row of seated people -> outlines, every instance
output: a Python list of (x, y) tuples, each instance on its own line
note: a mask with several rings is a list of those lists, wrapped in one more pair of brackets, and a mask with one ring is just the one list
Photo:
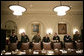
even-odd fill
[[(12, 34), (12, 36), (10, 36), (10, 39), (9, 39), (10, 41), (9, 41), (9, 46), (10, 44), (17, 43), (16, 45), (18, 47), (19, 50), (22, 46), (25, 47), (23, 46), (23, 43), (27, 43), (28, 44), (29, 43), (29, 47), (32, 47), (33, 44), (35, 43), (40, 43), (39, 45), (44, 48), (43, 46), (44, 46), (45, 43), (50, 43), (50, 45), (53, 48), (57, 46), (54, 46), (54, 44), (52, 44), (52, 42), (57, 42), (61, 44), (60, 46), (64, 46), (63, 43), (60, 41), (60, 37), (57, 35), (57, 33), (55, 33), (55, 35), (53, 36), (53, 41), (50, 41), (49, 37), (48, 37), (48, 34), (45, 37), (44, 36), (41, 43), (41, 37), (40, 37), (40, 34), (38, 32), (37, 35), (34, 36), (32, 40), (32, 43), (29, 42), (29, 39), (27, 35), (25, 35), (25, 33), (23, 33), (21, 34), (22, 36), (21, 36), (21, 41), (20, 42), (18, 42), (18, 39), (17, 36), (15, 35), (15, 33)], [(76, 32), (76, 34), (74, 35), (74, 37), (73, 37), (74, 41), (72, 41), (71, 37), (68, 34), (64, 36), (64, 42), (73, 42), (72, 45), (77, 43), (77, 42), (80, 42), (80, 35), (78, 34), (78, 32)], [(26, 48), (28, 48), (28, 46), (26, 46)], [(48, 46), (46, 46), (46, 49)], [(74, 45), (76, 47), (76, 45)], [(58, 46), (58, 45), (57, 45)], [(65, 46), (66, 46), (66, 45)], [(34, 46), (33, 46), (34, 47)], [(42, 49), (42, 48), (41, 48)]]
[[(78, 40), (79, 42), (82, 41), (82, 38), (78, 32), (78, 30), (73, 36), (73, 41), (77, 42)], [(14, 32), (11, 37), (10, 35), (9, 41), (10, 39), (10, 42), (8, 43), (18, 42), (18, 38), (15, 34)], [(21, 35), (21, 42), (29, 42), (29, 37), (26, 35), (25, 35), (24, 31)], [(32, 41), (34, 42), (38, 42), (42, 40), (41, 39), (40, 33), (38, 33), (33, 37)], [(72, 40), (70, 35), (67, 34), (65, 35), (63, 40), (65, 41), (63, 42), (71, 42)], [(49, 42), (50, 41), (50, 37), (48, 35), (47, 33), (45, 37), (43, 37), (42, 41), (45, 42)], [(53, 40), (56, 40), (58, 43), (60, 40), (60, 38), (57, 34), (56, 32), (53, 37)]]

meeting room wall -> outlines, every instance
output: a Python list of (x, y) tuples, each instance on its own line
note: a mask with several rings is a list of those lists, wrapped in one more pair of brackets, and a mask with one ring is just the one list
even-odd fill
[[(38, 13), (33, 13), (31, 14), (24, 14), (21, 16), (15, 16), (11, 14), (1, 15), (1, 29), (5, 29), (5, 21), (6, 23), (9, 19), (10, 20), (15, 22), (17, 26), (17, 35), (19, 40), (20, 40), (20, 36), (21, 37), (19, 33), (19, 29), (24, 29), (26, 34), (28, 35), (30, 40), (32, 40), (32, 37), (35, 35), (31, 33), (33, 32), (32, 31), (31, 24), (35, 22), (36, 22), (40, 24), (40, 31), (41, 37), (42, 39), (44, 35), (45, 36), (47, 29), (52, 29), (52, 37), (54, 33), (57, 32), (58, 33), (58, 23), (63, 23), (67, 24), (67, 32), (70, 36), (71, 34), (72, 39), (73, 37), (73, 29), (76, 28), (79, 30), (80, 33), (82, 26), (83, 28), (82, 24), (83, 26), (83, 15), (66, 15), (61, 17), (56, 15), (55, 13), (55, 15), (46, 13), (43, 14), (43, 13), (36, 14)], [(63, 38), (65, 34), (57, 34), (60, 36), (61, 41), (63, 41)], [(52, 39), (51, 37), (50, 39)]]

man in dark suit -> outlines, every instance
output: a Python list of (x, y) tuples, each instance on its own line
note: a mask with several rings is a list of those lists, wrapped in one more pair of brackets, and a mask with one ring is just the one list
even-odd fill
[(78, 31), (77, 30), (73, 36), (74, 47), (76, 50), (76, 46), (77, 42), (81, 42), (82, 41), (82, 37), (80, 35)]
[(33, 37), (32, 41), (35, 42), (40, 42), (41, 41), (41, 37), (39, 32), (37, 32), (37, 34)]
[(75, 43), (78, 42), (82, 41), (82, 38), (78, 31), (77, 30), (73, 36), (73, 40)]
[(22, 33), (21, 34), (21, 41), (18, 42), (18, 49), (20, 49), (22, 44), (22, 43), (26, 43), (29, 42), (29, 38), (24, 32)]
[(27, 35), (23, 32), (21, 36), (21, 43), (25, 43), (29, 42), (29, 39)]
[(53, 37), (53, 42), (55, 39), (56, 42), (60, 42), (60, 38), (57, 34), (56, 32)]
[(50, 42), (50, 37), (49, 39), (48, 35), (47, 33), (45, 37), (44, 36), (42, 41), (45, 42)]
[(12, 43), (18, 43), (18, 38), (16, 34), (14, 33), (16, 32), (13, 32), (9, 39), (9, 44)]
[(64, 42), (71, 42), (72, 40), (70, 35), (66, 34), (64, 37)]
[(18, 42), (18, 49), (20, 49), (21, 45), (23, 44), (21, 43), (25, 43), (29, 42), (29, 39), (27, 35), (23, 32), (22, 34), (21, 32), (21, 41)]

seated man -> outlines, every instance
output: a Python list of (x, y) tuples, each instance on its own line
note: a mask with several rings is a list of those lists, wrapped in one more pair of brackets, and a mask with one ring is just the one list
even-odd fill
[(45, 37), (44, 36), (42, 41), (45, 42), (50, 42), (50, 37), (49, 39), (48, 35), (47, 33)]
[(66, 34), (64, 37), (64, 42), (71, 42), (72, 40), (70, 35)]
[(41, 41), (41, 37), (39, 32), (33, 37), (32, 41), (34, 42), (38, 42), (37, 43)]
[(12, 43), (18, 43), (18, 38), (16, 34), (14, 33), (16, 32), (13, 32), (9, 39), (9, 44)]
[(29, 42), (29, 39), (27, 35), (23, 32), (22, 34), (21, 32), (21, 41), (18, 42), (18, 49), (20, 49), (22, 44), (22, 43), (26, 43)]
[(80, 35), (78, 31), (77, 30), (73, 36), (73, 40), (75, 43), (78, 42), (82, 41), (82, 37)]
[(17, 49), (18, 39), (16, 34), (14, 33), (16, 32), (13, 32), (9, 39), (8, 46), (8, 50), (12, 50), (10, 51)]
[(21, 43), (25, 43), (29, 42), (29, 39), (27, 35), (26, 36), (24, 32), (23, 31), (21, 38)]
[(53, 41), (58, 42), (60, 42), (60, 38), (57, 34), (56, 32), (53, 37)]

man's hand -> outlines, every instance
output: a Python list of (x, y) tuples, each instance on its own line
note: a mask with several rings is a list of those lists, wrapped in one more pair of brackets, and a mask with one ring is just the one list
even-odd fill
[(77, 41), (74, 42), (77, 43)]
[(65, 39), (68, 40), (70, 39)]
[(34, 43), (33, 41), (32, 43)]
[(60, 42), (58, 40), (55, 41)]
[(80, 40), (77, 41), (80, 42)]

